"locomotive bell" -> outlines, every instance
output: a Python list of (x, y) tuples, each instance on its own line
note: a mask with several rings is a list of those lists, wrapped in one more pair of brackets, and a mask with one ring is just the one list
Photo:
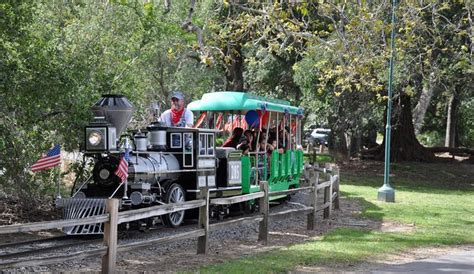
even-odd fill
[(126, 97), (122, 95), (107, 94), (102, 96), (102, 98), (93, 106), (90, 108), (96, 117), (105, 117), (106, 121), (112, 124), (116, 129), (116, 136), (119, 137), (122, 132), (130, 121), (133, 113), (134, 107)]

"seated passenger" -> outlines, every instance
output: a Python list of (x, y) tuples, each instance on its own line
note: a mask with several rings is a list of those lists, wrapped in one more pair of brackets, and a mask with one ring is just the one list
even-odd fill
[(242, 150), (242, 155), (248, 155), (250, 148), (248, 144), (240, 144), (238, 149)]
[(276, 140), (277, 139), (269, 138), (267, 146), (267, 153), (271, 158), (272, 152), (275, 148), (276, 150), (277, 145)]
[(252, 143), (254, 138), (253, 133), (251, 130), (245, 130), (245, 131), (239, 141), (237, 148), (243, 150), (240, 146), (247, 145), (250, 152), (252, 149)]
[(265, 138), (260, 138), (260, 141), (257, 148), (259, 156), (258, 157), (257, 169), (259, 170), (259, 178), (264, 178), (262, 179), (266, 180), (270, 174), (271, 162), (271, 154), (274, 148), (271, 144), (267, 143)]
[(258, 145), (258, 152), (264, 154), (266, 152), (267, 148), (267, 144), (265, 140), (265, 138), (260, 138)]
[(280, 136), (279, 143), (279, 152), (282, 153), (288, 149), (289, 149), (289, 131), (288, 133), (289, 128), (288, 127), (282, 130), (280, 130), (279, 138)]
[(233, 130), (233, 134), (223, 143), (222, 147), (230, 147), (237, 148), (237, 146), (243, 133), (243, 129), (239, 127), (237, 127)]
[[(257, 149), (260, 153), (265, 149), (266, 145), (265, 141), (266, 139), (266, 133), (263, 131), (259, 132), (255, 132), (255, 133), (252, 144), (252, 148), (254, 152), (257, 152)], [(263, 142), (265, 145), (260, 144)]]

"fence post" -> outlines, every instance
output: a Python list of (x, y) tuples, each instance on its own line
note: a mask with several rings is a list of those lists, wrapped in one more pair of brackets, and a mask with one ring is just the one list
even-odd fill
[(203, 236), (198, 237), (197, 250), (197, 254), (207, 254), (208, 250), (209, 219), (209, 188), (207, 187), (201, 187), (200, 190), (199, 195), (200, 199), (206, 201), (205, 205), (200, 207), (199, 210), (199, 219), (198, 226), (200, 229), (204, 229), (205, 233)]
[(332, 200), (333, 189), (333, 185), (335, 181), (336, 177), (335, 178), (334, 173), (333, 171), (330, 175), (330, 179), (329, 194), (328, 193), (329, 199), (328, 216), (328, 217), (332, 215), (333, 199)]
[(324, 193), (324, 197), (323, 206), (326, 206), (325, 208), (324, 207), (323, 214), (323, 218), (326, 219), (329, 217), (329, 207), (327, 207), (326, 205), (330, 198), (329, 191), (329, 187), (325, 187), (323, 191)]
[(260, 181), (260, 191), (264, 191), (264, 195), (263, 197), (259, 199), (259, 202), (260, 212), (263, 218), (259, 226), (259, 235), (258, 240), (263, 242), (266, 246), (268, 242), (268, 233), (269, 205), (269, 198), (268, 193), (269, 191), (268, 186), (268, 182), (264, 181)]
[(309, 197), (310, 201), (310, 206), (314, 208), (313, 209), (307, 216), (307, 229), (310, 230), (314, 230), (315, 226), (315, 219), (317, 211), (317, 186), (319, 182), (319, 171), (314, 171), (316, 172), (315, 177), (315, 179), (312, 184), (313, 184), (312, 192), (311, 192)]
[(116, 273), (116, 264), (117, 242), (117, 235), (118, 217), (119, 199), (108, 199), (106, 203), (106, 211), (109, 215), (109, 221), (104, 223), (104, 245), (108, 246), (107, 252), (102, 258), (102, 273)]
[(337, 178), (334, 191), (338, 194), (337, 195), (334, 202), (334, 208), (335, 210), (339, 210), (340, 209), (339, 202), (339, 198), (340, 194), (339, 190), (340, 186), (340, 171), (339, 167), (336, 167), (335, 171), (335, 175), (337, 175)]
[(307, 164), (305, 164), (304, 167), (303, 173), (303, 177), (306, 183), (310, 183), (311, 179), (310, 170), (311, 165)]
[[(323, 218), (325, 219), (329, 218), (330, 214), (331, 214), (332, 200), (332, 193), (333, 175), (333, 171), (332, 166), (327, 164), (326, 166), (329, 176), (330, 185), (329, 186), (324, 188), (324, 205), (325, 206), (323, 213)], [(326, 205), (329, 201), (329, 206), (327, 206)]]
[[(328, 186), (323, 189), (324, 195), (324, 199), (323, 204), (324, 208), (323, 213), (323, 219), (325, 219), (329, 218), (329, 209), (331, 206), (332, 205), (327, 206), (327, 204), (331, 198), (331, 193), (329, 193), (329, 186)], [(332, 179), (332, 176), (330, 172), (329, 174), (329, 181), (333, 180)]]

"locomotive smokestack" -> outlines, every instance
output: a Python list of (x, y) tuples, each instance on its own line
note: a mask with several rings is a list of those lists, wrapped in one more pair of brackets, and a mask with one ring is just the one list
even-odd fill
[(130, 122), (134, 108), (132, 104), (128, 100), (125, 96), (121, 95), (105, 94), (107, 95), (102, 95), (102, 97), (91, 109), (95, 116), (98, 117), (102, 116), (103, 117), (116, 128), (117, 136), (119, 136), (125, 128), (128, 123)]

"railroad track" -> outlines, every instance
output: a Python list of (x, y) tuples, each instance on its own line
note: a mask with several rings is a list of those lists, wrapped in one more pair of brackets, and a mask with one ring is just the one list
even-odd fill
[(0, 245), (0, 265), (10, 263), (12, 260), (17, 261), (25, 260), (32, 257), (36, 257), (40, 255), (44, 257), (51, 253), (57, 253), (65, 251), (67, 249), (79, 246), (85, 244), (98, 244), (102, 242), (102, 239), (95, 239), (90, 237), (86, 238), (78, 238), (65, 235), (63, 236), (53, 237), (49, 238), (32, 240), (20, 242), (4, 244)]
[[(0, 246), (0, 273), (2, 268), (11, 266), (12, 264), (20, 262), (26, 262), (29, 260), (46, 258), (50, 256), (55, 256), (77, 251), (79, 249), (84, 249), (84, 245), (93, 245), (100, 246), (103, 240), (101, 235), (90, 236), (77, 236), (64, 235), (60, 236), (19, 242), (2, 244)], [(192, 228), (198, 223), (193, 219), (187, 221), (186, 224), (177, 229), (169, 228), (162, 225), (158, 225), (143, 233), (137, 230), (127, 231), (122, 231), (119, 234), (119, 241), (129, 241), (129, 239), (141, 240), (148, 238), (155, 238), (160, 234), (168, 235), (176, 232), (180, 230), (185, 231)], [(276, 203), (271, 209), (276, 209), (281, 208), (282, 203)], [(212, 220), (211, 224), (217, 224), (223, 221)], [(249, 216), (248, 214), (238, 215), (233, 218), (241, 216)]]

